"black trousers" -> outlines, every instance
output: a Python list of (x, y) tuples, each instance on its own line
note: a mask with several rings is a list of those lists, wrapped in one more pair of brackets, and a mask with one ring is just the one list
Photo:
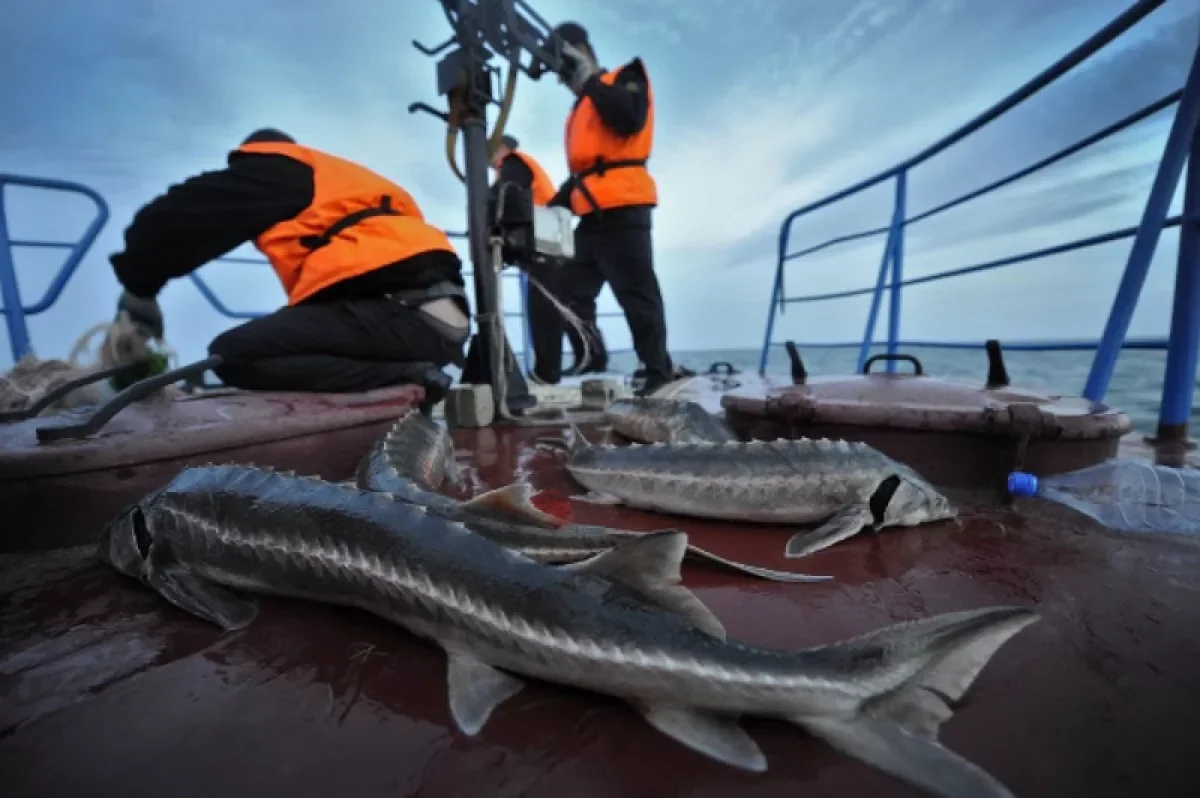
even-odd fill
[(406, 383), (420, 384), (430, 365), (440, 369), (448, 364), (463, 365), (463, 342), (455, 343), (425, 321), (425, 313), (388, 298), (339, 300), (286, 307), (221, 333), (209, 345), (209, 354), (222, 356), (224, 364), (213, 370), (225, 384), (240, 389), (327, 392), (357, 392)]
[(648, 209), (616, 209), (604, 212), (604, 217), (584, 217), (577, 227), (575, 236), (576, 262), (563, 269), (561, 288), (566, 305), (596, 331), (597, 299), (605, 283), (609, 284), (625, 316), (637, 355), (646, 368), (647, 384), (657, 386), (670, 381), (674, 366), (668, 353), (664, 305), (653, 262), (652, 239)]

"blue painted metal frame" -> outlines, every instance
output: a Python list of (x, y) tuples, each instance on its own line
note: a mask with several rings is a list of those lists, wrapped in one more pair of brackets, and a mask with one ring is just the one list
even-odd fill
[[(911, 170), (1006, 113), (1103, 48), (1163, 4), (1164, 0), (1144, 0), (1136, 3), (1077, 48), (978, 117), (907, 160), (883, 172), (790, 213), (780, 227), (778, 257), (759, 368), (765, 374), (777, 313), (782, 314), (789, 303), (822, 301), (868, 294), (873, 295), (863, 339), (860, 343), (806, 344), (823, 348), (858, 347), (860, 370), (875, 343), (874, 332), (883, 291), (890, 291), (887, 351), (894, 354), (900, 346), (937, 346), (945, 348), (973, 348), (979, 344), (956, 342), (900, 342), (901, 295), (904, 287), (976, 273), (1131, 237), (1135, 238), (1103, 336), (1096, 342), (1030, 342), (1006, 347), (1031, 350), (1096, 349), (1096, 355), (1083, 395), (1098, 402), (1105, 395), (1121, 348), (1168, 348), (1168, 364), (1160, 425), (1185, 424), (1190, 415), (1200, 331), (1200, 197), (1200, 46), (1184, 86), (1085, 138), (1021, 170), (910, 218), (906, 212), (906, 177)], [(1010, 257), (906, 280), (902, 278), (905, 228), (1001, 188), (1060, 161), (1177, 103), (1172, 127), (1140, 225)], [(882, 234), (888, 234), (876, 283), (870, 288), (795, 297), (785, 297), (784, 267), (792, 260), (838, 245)], [(836, 237), (794, 253), (788, 251), (792, 223), (798, 218), (894, 178), (896, 183), (892, 217), (889, 226)], [(1171, 338), (1167, 339), (1124, 340), (1162, 229), (1182, 225)], [(1166, 217), (1190, 146), (1191, 152), (1187, 197), (1182, 215)]]
[[(27, 316), (40, 314), (53, 306), (109, 218), (109, 208), (102, 196), (89, 187), (73, 182), (7, 174), (0, 174), (0, 301), (0, 314), (4, 314), (13, 361), (19, 360), (31, 351), (27, 322)], [(13, 240), (8, 231), (4, 189), (9, 185), (68, 192), (86, 196), (96, 204), (96, 215), (79, 239), (73, 243), (39, 240)], [(69, 249), (66, 259), (40, 299), (32, 305), (23, 305), (16, 276), (13, 252), (15, 247)]]

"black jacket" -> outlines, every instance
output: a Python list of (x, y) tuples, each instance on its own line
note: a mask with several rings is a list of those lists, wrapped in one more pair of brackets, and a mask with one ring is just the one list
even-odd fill
[[(619, 70), (612, 85), (605, 84), (597, 74), (588, 80), (574, 105), (573, 110), (585, 97), (591, 100), (602, 123), (616, 134), (622, 136), (631, 136), (640, 132), (646, 125), (649, 113), (648, 78), (641, 58), (635, 58)], [(608, 224), (649, 224), (651, 205), (611, 209), (603, 214)], [(570, 207), (571, 179), (569, 176), (548, 204), (552, 206)], [(585, 228), (598, 221), (598, 214), (588, 213), (580, 219)]]
[[(182, 277), (254, 239), (278, 223), (295, 217), (312, 203), (314, 192), (313, 171), (308, 165), (284, 155), (234, 152), (229, 155), (227, 169), (205, 172), (174, 185), (138, 211), (125, 232), (125, 249), (109, 257), (118, 281), (131, 293), (144, 298), (155, 298), (170, 279)], [(463, 286), (460, 258), (449, 252), (429, 252), (335, 284), (304, 301), (309, 302), (372, 297), (399, 290), (421, 289), (444, 280)]]

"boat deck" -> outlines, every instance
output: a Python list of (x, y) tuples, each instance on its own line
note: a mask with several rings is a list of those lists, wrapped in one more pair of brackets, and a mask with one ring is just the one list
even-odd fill
[[(709, 761), (656, 732), (626, 705), (601, 695), (536, 684), (500, 707), (477, 738), (456, 732), (448, 713), (443, 652), (365, 613), (285, 600), (267, 600), (256, 623), (231, 635), (184, 614), (152, 593), (95, 562), (88, 546), (50, 552), (0, 556), (0, 777), (7, 798), (97, 795), (154, 796), (563, 796), (915, 796), (923, 793), (835, 752), (795, 727), (750, 718), (744, 724), (768, 756), (769, 772), (749, 775)], [(720, 618), (733, 639), (788, 650), (840, 639), (898, 621), (995, 604), (1036, 605), (1044, 618), (1001, 648), (940, 736), (946, 745), (992, 773), (1021, 798), (1194, 795), (1200, 772), (1190, 735), (1200, 718), (1200, 548), (1181, 538), (1118, 536), (1067, 510), (1036, 501), (1005, 509), (984, 492), (947, 491), (962, 511), (962, 522), (862, 535), (802, 561), (781, 557), (788, 529), (693, 522), (572, 500), (579, 493), (554, 453), (536, 448), (537, 438), (558, 435), (554, 428), (494, 427), (453, 433), (472, 492), (526, 479), (541, 491), (540, 507), (575, 520), (645, 530), (679, 526), (705, 548), (755, 564), (833, 574), (836, 582), (778, 585), (687, 564), (683, 579)]]

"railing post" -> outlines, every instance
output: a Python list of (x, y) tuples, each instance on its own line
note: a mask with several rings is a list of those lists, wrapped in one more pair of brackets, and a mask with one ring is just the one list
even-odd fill
[(779, 246), (779, 256), (776, 273), (774, 279), (763, 345), (760, 358), (759, 372), (760, 376), (765, 376), (766, 369), (777, 311), (781, 304), (782, 276), (785, 265), (785, 249), (787, 241), (785, 233), (781, 230)]
[(861, 372), (869, 358), (883, 290), (886, 284), (892, 257), (895, 250), (895, 237), (897, 230), (897, 217), (898, 205), (894, 203), (892, 219), (884, 246), (882, 257), (865, 329), (861, 344), (856, 368), (856, 372)]
[(1200, 337), (1200, 222), (1186, 220), (1200, 213), (1200, 128), (1193, 132), (1187, 167), (1183, 215), (1186, 221), (1180, 226), (1177, 272), (1171, 326), (1159, 419), (1157, 429), (1156, 444), (1186, 444), (1194, 393)]
[(16, 277), (11, 242), (8, 231), (4, 194), (4, 185), (0, 182), (0, 299), (3, 303), (4, 314), (14, 363), (26, 355), (30, 350), (28, 331), (24, 309)]
[[(903, 272), (903, 262), (906, 220), (907, 170), (903, 169), (897, 175), (896, 183), (894, 213), (889, 237), (892, 243), (892, 272), (889, 311), (887, 352), (891, 355), (896, 354), (900, 327)], [(888, 373), (894, 373), (898, 364), (895, 360), (887, 360), (886, 369)]]
[(529, 293), (528, 275), (522, 270), (519, 274), (519, 284), (522, 319), (523, 337), (524, 341), (522, 355), (524, 370), (527, 375), (532, 373), (532, 356), (531, 352), (532, 340), (532, 334), (529, 315), (528, 299)]
[(1187, 79), (1131, 251), (1082, 395), (1092, 401), (1102, 401), (1111, 381), (1117, 360), (1143, 286), (1190, 146), (1200, 118), (1200, 46), (1197, 46)]

